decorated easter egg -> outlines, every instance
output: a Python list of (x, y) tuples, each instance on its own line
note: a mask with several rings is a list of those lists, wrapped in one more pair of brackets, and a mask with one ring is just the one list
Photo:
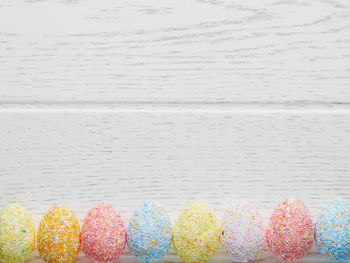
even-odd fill
[(40, 222), (37, 235), (38, 245), (38, 250), (44, 261), (51, 263), (71, 263), (76, 257), (79, 251), (80, 243), (80, 231), (79, 222), (76, 216), (69, 207), (62, 205), (56, 205), (51, 208), (43, 217)]
[(16, 204), (10, 204), (3, 209), (0, 214), (0, 261), (6, 263), (17, 263), (24, 262), (32, 253), (35, 247), (35, 228), (33, 222), (29, 213), (25, 208), (20, 205)]
[(83, 222), (81, 233), (81, 246), (83, 251), (88, 258), (94, 262), (104, 263), (111, 262), (119, 258), (125, 247), (126, 243), (126, 230), (120, 214), (117, 211), (110, 203), (100, 202), (96, 206), (89, 210), (89, 211)]
[(257, 210), (253, 208), (245, 201), (236, 201), (231, 207), (231, 208), (225, 211), (221, 226), (221, 241), (224, 249), (233, 260), (237, 262), (247, 262), (252, 261), (262, 256), (265, 246), (265, 231), (262, 219)]
[(213, 256), (219, 244), (219, 226), (215, 215), (208, 205), (201, 203), (191, 203), (186, 209), (178, 218), (175, 223), (173, 230), (173, 245), (175, 250), (184, 263), (198, 263), (207, 261), (212, 256)]
[(310, 213), (304, 203), (297, 199), (290, 198), (277, 205), (270, 218), (266, 233), (266, 238), (268, 246), (272, 252), (283, 260), (290, 261), (303, 258), (310, 250), (313, 244), (313, 239), (314, 229)]
[(127, 232), (127, 241), (128, 247), (132, 255), (136, 256), (140, 260), (146, 262), (151, 262), (158, 261), (167, 254), (171, 245), (172, 231), (170, 220), (167, 213), (163, 207), (152, 201), (149, 201), (140, 206), (136, 211), (130, 222)]
[(318, 249), (322, 255), (331, 260), (341, 262), (345, 261), (350, 258), (350, 204), (346, 201), (342, 199), (336, 199), (336, 200), (329, 202), (321, 213), (315, 225), (315, 239)]

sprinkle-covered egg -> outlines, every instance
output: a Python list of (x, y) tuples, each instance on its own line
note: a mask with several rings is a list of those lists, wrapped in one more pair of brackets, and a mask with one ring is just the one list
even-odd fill
[(127, 241), (128, 247), (132, 255), (136, 256), (140, 260), (146, 262), (151, 262), (158, 261), (167, 254), (171, 245), (172, 232), (170, 220), (165, 209), (153, 201), (149, 201), (139, 207), (130, 221), (127, 232)]
[(24, 262), (32, 253), (35, 247), (35, 228), (33, 222), (29, 213), (25, 208), (18, 204), (11, 204), (2, 209), (0, 216), (0, 261), (6, 263), (17, 263)]
[(323, 256), (331, 260), (334, 260), (340, 262), (347, 261), (350, 257), (350, 204), (346, 201), (342, 199), (336, 199), (336, 200), (329, 202), (321, 213), (315, 225), (315, 239), (318, 249)]
[(277, 205), (270, 218), (266, 233), (266, 238), (268, 246), (272, 252), (283, 260), (290, 261), (303, 258), (310, 250), (313, 244), (313, 240), (314, 228), (310, 214), (303, 202), (297, 199), (290, 198)]
[(126, 243), (126, 231), (121, 216), (111, 204), (104, 202), (99, 202), (96, 206), (89, 210), (89, 211), (83, 222), (81, 233), (81, 246), (83, 251), (88, 258), (94, 262), (105, 263), (111, 262), (119, 258), (125, 247)]
[(73, 262), (79, 252), (80, 242), (80, 231), (79, 222), (76, 216), (69, 207), (62, 205), (56, 205), (51, 208), (43, 217), (40, 222), (37, 235), (38, 243), (38, 250), (44, 261), (51, 263), (69, 263)]
[(186, 209), (178, 218), (175, 223), (173, 230), (173, 245), (175, 250), (184, 263), (198, 263), (207, 261), (211, 257), (213, 256), (219, 244), (219, 226), (215, 215), (212, 210), (208, 205), (201, 203), (191, 203)]
[(221, 226), (221, 241), (224, 249), (235, 262), (247, 262), (255, 260), (262, 255), (265, 247), (265, 231), (262, 219), (257, 210), (253, 208), (245, 201), (236, 201), (231, 207), (231, 208), (225, 211)]

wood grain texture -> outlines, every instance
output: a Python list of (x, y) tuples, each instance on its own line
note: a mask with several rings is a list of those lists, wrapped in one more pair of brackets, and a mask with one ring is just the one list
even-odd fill
[(315, 216), (319, 212), (324, 202), (336, 196), (350, 198), (349, 174), (350, 168), (350, 117), (349, 112), (324, 114), (270, 113), (259, 114), (255, 113), (215, 112), (118, 112), (72, 112), (20, 111), (0, 113), (0, 147), (2, 190), (0, 206), (16, 201), (24, 204), (39, 218), (50, 206), (59, 202), (69, 204), (81, 219), (94, 203), (100, 200), (110, 201), (120, 210), (126, 219), (130, 217), (133, 210), (146, 199), (156, 199), (164, 204), (174, 219), (186, 204), (194, 200), (201, 200), (213, 206), (219, 215), (234, 198), (245, 199), (260, 207), (268, 216), (278, 201), (290, 196), (297, 196), (306, 202)]
[[(235, 199), (246, 199), (259, 208), (266, 222), (275, 205), (286, 197), (297, 196), (307, 204), (315, 219), (325, 202), (337, 196), (350, 200), (350, 2), (346, 0), (289, 1), (285, 0), (161, 0), (98, 0), (64, 0), (52, 1), (30, 0), (1, 0), (0, 8), (0, 208), (10, 202), (19, 202), (30, 210), (36, 224), (52, 204), (63, 203), (71, 206), (81, 221), (90, 207), (100, 200), (108, 201), (118, 208), (127, 222), (138, 205), (149, 198), (157, 200), (166, 206), (173, 222), (187, 203), (197, 200), (209, 203), (220, 219), (225, 208)], [(313, 247), (312, 254), (300, 262), (326, 262)], [(221, 249), (209, 263), (231, 262)], [(280, 262), (267, 252), (258, 262)], [(120, 262), (137, 262), (126, 250)], [(163, 262), (178, 262), (179, 258), (172, 251)], [(42, 262), (37, 253), (27, 263)], [(89, 262), (82, 254), (76, 262)]]
[(0, 103), (7, 103), (89, 103), (93, 104), (142, 102), (185, 103), (204, 102), (208, 103), (277, 102), (308, 102), (317, 103), (328, 102), (345, 103), (350, 102), (350, 3), (346, 0), (339, 1), (329, 0), (302, 1), (268, 0), (259, 1), (205, 0), (153, 0), (47, 1), (2, 0), (0, 6)]
[[(315, 218), (325, 202), (336, 196), (350, 199), (349, 175), (350, 163), (348, 152), (350, 148), (350, 110), (320, 112), (278, 111), (264, 112), (224, 110), (218, 111), (195, 110), (191, 111), (165, 110), (124, 111), (116, 110), (91, 111), (85, 110), (9, 110), (0, 112), (0, 147), (1, 207), (10, 202), (19, 202), (31, 210), (36, 224), (49, 207), (60, 202), (71, 206), (81, 221), (93, 203), (103, 200), (109, 201), (119, 209), (127, 223), (137, 205), (148, 199), (154, 199), (164, 204), (174, 221), (186, 204), (195, 200), (207, 202), (214, 208), (219, 218), (233, 199), (245, 199), (258, 206), (266, 221), (277, 202), (289, 196), (299, 196), (309, 207)], [(301, 262), (324, 262), (314, 247), (313, 253)], [(231, 262), (221, 249), (210, 262)], [(259, 262), (279, 262), (267, 252)], [(167, 262), (180, 261), (173, 252), (163, 261)], [(126, 250), (121, 262), (135, 262)], [(37, 255), (27, 262), (42, 262)], [(82, 255), (76, 262), (89, 262)]]

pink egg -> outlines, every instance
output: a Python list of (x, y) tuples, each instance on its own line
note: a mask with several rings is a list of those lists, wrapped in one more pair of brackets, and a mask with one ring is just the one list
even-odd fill
[(115, 260), (119, 258), (125, 247), (126, 243), (126, 230), (120, 214), (109, 203), (100, 202), (95, 207), (90, 210), (84, 220), (81, 231), (81, 248), (87, 257), (94, 262), (107, 263)]
[(307, 208), (300, 200), (290, 198), (277, 205), (270, 218), (266, 233), (266, 238), (268, 246), (272, 252), (283, 260), (290, 261), (303, 258), (310, 250), (313, 244), (314, 228), (310, 214)]

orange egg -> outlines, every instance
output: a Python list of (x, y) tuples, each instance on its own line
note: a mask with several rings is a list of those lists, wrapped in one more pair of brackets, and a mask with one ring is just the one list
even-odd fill
[(44, 261), (51, 263), (69, 263), (73, 262), (79, 252), (80, 242), (80, 228), (78, 220), (74, 213), (68, 206), (58, 205), (52, 207), (43, 217), (40, 222), (37, 235), (38, 241), (38, 250)]

